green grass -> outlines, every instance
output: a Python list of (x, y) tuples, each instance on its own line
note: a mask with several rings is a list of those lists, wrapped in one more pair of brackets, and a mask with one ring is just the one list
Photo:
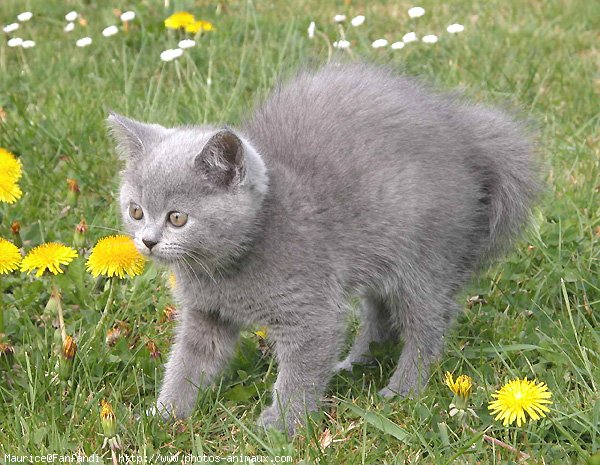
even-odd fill
[[(124, 453), (140, 455), (186, 453), (202, 454), (291, 455), (294, 463), (510, 463), (516, 455), (482, 441), (480, 436), (464, 431), (447, 410), (452, 397), (441, 381), (445, 370), (471, 375), (475, 383), (472, 404), (479, 416), (470, 425), (531, 455), (530, 463), (582, 463), (600, 448), (600, 317), (599, 241), (600, 235), (598, 72), (598, 4), (587, 0), (521, 2), (516, 0), (421, 2), (428, 14), (415, 21), (407, 18), (408, 1), (356, 2), (220, 2), (173, 2), (168, 12), (160, 1), (136, 2), (137, 17), (128, 32), (106, 39), (99, 32), (116, 21), (111, 8), (131, 8), (124, 2), (5, 0), (0, 3), (0, 22), (8, 25), (19, 12), (29, 9), (36, 15), (14, 35), (36, 40), (35, 49), (11, 49), (0, 39), (0, 104), (7, 116), (0, 124), (0, 146), (19, 155), (24, 164), (23, 198), (13, 206), (0, 205), (0, 237), (11, 238), (10, 222), (20, 220), (26, 250), (51, 239), (71, 245), (75, 225), (84, 217), (90, 226), (88, 246), (120, 225), (116, 196), (119, 168), (103, 123), (109, 108), (137, 118), (167, 124), (217, 122), (238, 123), (256, 98), (263, 97), (281, 73), (288, 74), (300, 65), (325, 62), (330, 48), (322, 35), (308, 41), (305, 30), (312, 19), (331, 42), (339, 37), (331, 18), (337, 13), (366, 14), (367, 22), (359, 28), (344, 28), (354, 56), (391, 64), (446, 88), (461, 87), (474, 99), (517, 108), (523, 117), (532, 119), (540, 127), (539, 150), (547, 165), (548, 188), (532, 227), (515, 249), (469, 288), (463, 299), (465, 308), (447, 339), (447, 349), (427, 388), (418, 399), (388, 402), (376, 397), (394, 366), (388, 348), (378, 348), (380, 364), (335, 377), (330, 386), (327, 405), (291, 443), (280, 434), (258, 432), (253, 426), (276, 375), (271, 354), (251, 331), (244, 333), (237, 354), (218, 389), (202, 393), (193, 418), (169, 426), (143, 413), (154, 401), (174, 323), (163, 320), (163, 308), (172, 303), (164, 270), (149, 267), (142, 276), (117, 284), (106, 327), (123, 322), (131, 332), (112, 347), (90, 339), (108, 297), (108, 286), (85, 273), (83, 258), (77, 259), (58, 280), (14, 274), (1, 276), (7, 333), (16, 350), (13, 357), (0, 359), (0, 463), (6, 463), (3, 454), (96, 453), (110, 463), (98, 416), (100, 399), (109, 399), (116, 411)], [(507, 429), (490, 417), (485, 406), (491, 393), (509, 379), (517, 376), (542, 379), (553, 393), (552, 411), (541, 421)], [(217, 27), (177, 62), (161, 63), (159, 52), (176, 46), (178, 34), (163, 30), (162, 21), (172, 9), (188, 9)], [(61, 287), (67, 328), (80, 346), (69, 382), (56, 380), (58, 340), (53, 314), (44, 309), (53, 281)], [(399, 51), (370, 48), (372, 39), (398, 40), (409, 31), (441, 33), (436, 45), (414, 43)], [(64, 15), (73, 8), (83, 14), (89, 25), (64, 34)], [(82, 190), (77, 207), (66, 210), (66, 178), (76, 178)], [(454, 22), (464, 23), (466, 32), (452, 37), (444, 27)], [(94, 43), (84, 50), (73, 46), (76, 38), (92, 35)], [(151, 357), (146, 342), (154, 341), (163, 355), (159, 360)], [(334, 438), (328, 447), (319, 446), (325, 428)], [(486, 301), (467, 306), (466, 297), (478, 294)]]

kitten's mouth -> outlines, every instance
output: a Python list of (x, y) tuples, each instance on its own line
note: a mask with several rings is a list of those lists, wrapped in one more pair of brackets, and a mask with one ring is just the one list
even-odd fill
[(145, 246), (138, 245), (136, 240), (135, 242), (136, 248), (142, 255), (149, 259), (160, 263), (164, 263), (169, 264), (174, 263), (177, 259), (177, 257), (170, 256), (170, 254), (166, 254), (156, 246), (151, 249)]
[(157, 262), (165, 264), (172, 264), (178, 261), (176, 256), (166, 255), (162, 253), (159, 251), (150, 251), (145, 254), (149, 259), (150, 259)]

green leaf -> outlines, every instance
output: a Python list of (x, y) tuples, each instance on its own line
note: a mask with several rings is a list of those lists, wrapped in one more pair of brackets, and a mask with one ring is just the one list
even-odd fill
[(364, 410), (361, 408), (353, 404), (340, 399), (339, 399), (346, 407), (354, 413), (362, 417), (365, 421), (386, 434), (393, 436), (400, 441), (404, 441), (409, 435), (407, 431), (395, 423), (376, 412)]
[(245, 386), (241, 384), (237, 384), (237, 385), (228, 390), (224, 394), (224, 396), (227, 400), (239, 402), (245, 401), (254, 397), (258, 394), (255, 386)]
[(479, 354), (493, 354), (500, 353), (519, 352), (523, 352), (535, 350), (544, 350), (544, 348), (537, 345), (529, 344), (510, 344), (508, 345), (504, 345), (488, 347), (466, 348), (468, 349), (463, 350), (463, 355), (466, 357), (473, 357)]

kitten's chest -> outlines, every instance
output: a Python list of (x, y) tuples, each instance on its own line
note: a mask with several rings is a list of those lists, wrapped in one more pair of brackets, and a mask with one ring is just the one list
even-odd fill
[(268, 324), (272, 311), (267, 303), (272, 300), (266, 296), (262, 296), (258, 289), (249, 283), (240, 282), (236, 279), (215, 281), (205, 277), (195, 277), (191, 279), (187, 276), (177, 276), (177, 284), (174, 289), (174, 293), (178, 301), (185, 307), (186, 311), (195, 311), (216, 313), (227, 319), (243, 325), (257, 325)]

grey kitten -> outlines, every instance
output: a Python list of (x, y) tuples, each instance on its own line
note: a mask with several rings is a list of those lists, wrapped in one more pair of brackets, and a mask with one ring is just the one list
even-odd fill
[[(191, 415), (199, 389), (213, 382), (231, 358), (241, 327), (265, 324), (275, 345), (279, 373), (274, 387), (273, 404), (262, 412), (258, 424), (293, 430), (318, 403), (335, 369), (350, 369), (353, 363), (369, 361), (369, 343), (403, 339), (404, 347), (395, 372), (381, 394), (386, 397), (420, 391), (427, 382), (430, 364), (441, 355), (443, 334), (458, 311), (455, 296), (479, 265), (498, 253), (520, 229), (537, 191), (536, 166), (530, 142), (519, 125), (500, 112), (435, 93), (413, 79), (396, 75), (384, 68), (361, 64), (332, 64), (313, 72), (302, 72), (286, 84), (278, 87), (240, 129), (190, 126), (171, 128), (137, 122), (112, 113), (108, 120), (126, 163), (120, 194), (124, 222), (142, 253), (171, 267), (177, 278), (175, 294), (180, 306), (180, 319), (157, 404), (164, 417)], [(346, 359), (338, 361), (344, 337), (348, 294), (362, 295), (360, 331)]]

